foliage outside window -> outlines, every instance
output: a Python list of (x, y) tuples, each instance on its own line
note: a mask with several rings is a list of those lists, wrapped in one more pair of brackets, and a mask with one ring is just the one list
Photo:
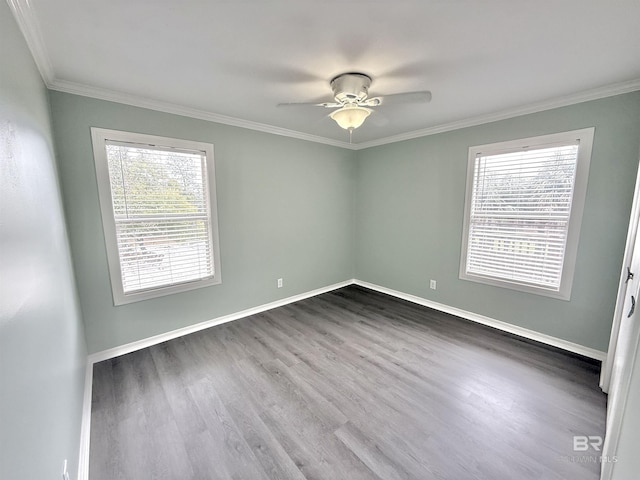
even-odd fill
[(213, 146), (209, 144), (94, 128), (92, 132), (103, 222), (114, 301), (116, 305), (220, 283), (219, 255), (213, 169)]
[(590, 160), (593, 129), (576, 131), (470, 148), (460, 278), (569, 300), (570, 296)]

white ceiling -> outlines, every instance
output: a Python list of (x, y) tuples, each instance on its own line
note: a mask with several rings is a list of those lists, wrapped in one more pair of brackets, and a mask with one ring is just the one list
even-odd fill
[(344, 145), (349, 135), (326, 116), (329, 111), (313, 107), (277, 108), (277, 103), (330, 100), (329, 80), (341, 73), (353, 70), (372, 76), (371, 96), (429, 89), (434, 94), (431, 104), (382, 106), (354, 133), (353, 142), (361, 147), (589, 99), (640, 89), (640, 0), (270, 0), (9, 0), (49, 88), (106, 98), (284, 134)]

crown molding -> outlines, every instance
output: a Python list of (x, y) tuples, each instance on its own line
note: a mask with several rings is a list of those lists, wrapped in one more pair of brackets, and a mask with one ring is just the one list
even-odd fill
[(262, 132), (330, 145), (351, 150), (359, 150), (403, 141), (489, 123), (562, 107), (640, 90), (640, 78), (629, 81), (618, 83), (519, 107), (461, 120), (361, 143), (351, 144), (346, 142), (261, 123), (251, 121), (175, 104), (124, 93), (61, 80), (53, 80), (47, 84), (49, 89), (164, 112)]
[(503, 120), (589, 101), (632, 92), (640, 90), (640, 78), (628, 81), (617, 83), (568, 95), (523, 106), (452, 122), (423, 129), (387, 137), (376, 140), (355, 144), (355, 150), (359, 150), (436, 134)]
[(275, 126), (251, 121), (175, 104), (73, 82), (57, 79), (55, 77), (53, 66), (43, 42), (39, 23), (28, 0), (7, 0), (9, 6), (23, 35), (41, 76), (48, 89), (154, 110), (262, 132), (277, 135), (354, 150), (356, 145), (341, 141)]
[(53, 66), (47, 53), (40, 31), (39, 23), (31, 6), (28, 0), (6, 0), (23, 35), (41, 76), (48, 88), (55, 78)]
[(640, 90), (640, 78), (613, 84), (531, 104), (456, 121), (409, 132), (355, 144), (266, 124), (251, 121), (175, 104), (59, 79), (55, 78), (54, 70), (41, 36), (39, 24), (29, 0), (7, 0), (46, 86), (50, 89), (178, 115), (204, 120), (237, 127), (334, 146), (351, 150), (359, 150), (484, 124), (584, 102)]
[(171, 103), (96, 87), (60, 80), (55, 80), (48, 85), (51, 90), (74, 94), (158, 111), (248, 129), (276, 135), (284, 136), (349, 149), (354, 149), (355, 145), (345, 142), (275, 126), (224, 115)]

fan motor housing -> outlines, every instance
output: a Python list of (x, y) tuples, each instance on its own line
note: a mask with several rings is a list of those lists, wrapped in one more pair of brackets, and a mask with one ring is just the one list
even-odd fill
[(361, 73), (346, 73), (338, 76), (333, 79), (330, 84), (336, 101), (344, 104), (349, 103), (357, 103), (365, 100), (368, 95), (368, 91), (372, 81), (370, 77)]

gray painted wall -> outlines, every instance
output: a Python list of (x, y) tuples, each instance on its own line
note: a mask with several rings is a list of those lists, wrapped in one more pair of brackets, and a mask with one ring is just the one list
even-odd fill
[(54, 158), (47, 93), (27, 47), (6, 2), (0, 2), (0, 347), (0, 478), (20, 480), (60, 478), (64, 459), (69, 459), (69, 471), (74, 479), (77, 471), (86, 353), (82, 323), (77, 301)]
[[(354, 277), (601, 350), (606, 350), (630, 208), (640, 140), (640, 92), (600, 100), (356, 152), (58, 92), (51, 92), (54, 128), (75, 267), (87, 332), (89, 352), (99, 351)], [(89, 132), (91, 125), (214, 143), (220, 220), (223, 284), (172, 296), (116, 307), (112, 305)], [(572, 298), (569, 302), (458, 280), (458, 274), (468, 146), (596, 126), (594, 146)], [(277, 290), (274, 279), (284, 277), (286, 287)], [(430, 278), (438, 280), (438, 291), (428, 289)]]
[[(95, 352), (343, 281), (352, 278), (352, 197), (354, 152), (334, 147), (57, 92), (51, 92), (52, 114), (71, 243), (81, 303), (85, 321), (89, 352)], [(112, 300), (100, 214), (90, 131), (92, 126), (214, 143), (223, 284), (116, 307)], [(284, 288), (276, 289), (276, 278), (284, 278)]]
[[(640, 143), (640, 91), (629, 94), (603, 99), (493, 123), (358, 151), (357, 156), (355, 215), (355, 276), (359, 279), (507, 322), (603, 351), (607, 348), (631, 205)], [(565, 301), (458, 280), (468, 151), (470, 146), (583, 128), (596, 126), (587, 194), (571, 301)], [(437, 279), (437, 290), (429, 290), (429, 279)]]

